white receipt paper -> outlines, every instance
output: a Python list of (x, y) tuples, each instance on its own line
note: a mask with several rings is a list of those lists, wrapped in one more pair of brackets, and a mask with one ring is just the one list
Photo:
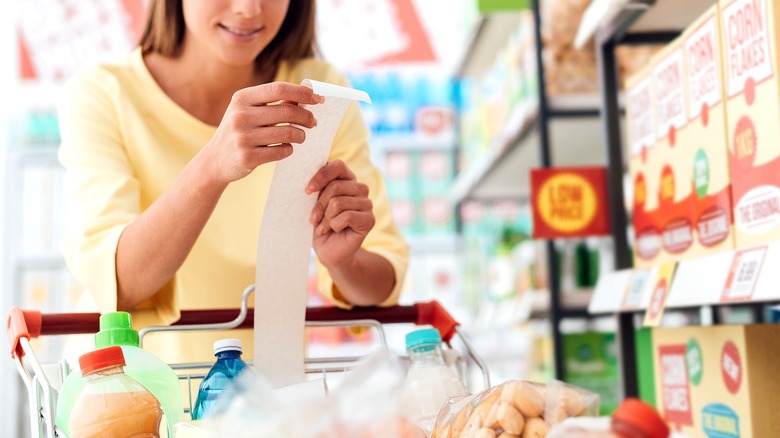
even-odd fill
[(356, 100), (371, 102), (366, 92), (307, 79), (302, 82), (316, 93), (325, 97), (325, 103), (305, 106), (317, 120), (317, 126), (311, 129), (303, 128), (307, 133), (303, 144), (295, 145), (291, 156), (277, 162), (261, 224), (257, 253), (254, 326), (254, 368), (278, 388), (305, 381), (304, 358), (304, 336), (305, 314), (308, 299), (306, 287), (313, 236), (313, 225), (308, 221), (319, 193), (307, 195), (304, 190), (311, 178), (327, 161), (334, 138), (350, 102)]

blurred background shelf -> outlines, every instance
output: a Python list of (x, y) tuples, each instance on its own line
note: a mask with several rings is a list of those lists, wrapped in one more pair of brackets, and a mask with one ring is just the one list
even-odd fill
[[(468, 199), (526, 199), (530, 196), (529, 170), (541, 165), (539, 142), (540, 109), (537, 101), (528, 101), (518, 105), (510, 116), (502, 133), (473, 164), (460, 172), (452, 188), (451, 197), (456, 203)], [(552, 158), (556, 166), (579, 165), (601, 165), (605, 164), (601, 127), (593, 96), (573, 96), (550, 99), (550, 111), (554, 117), (549, 117), (549, 124)]]

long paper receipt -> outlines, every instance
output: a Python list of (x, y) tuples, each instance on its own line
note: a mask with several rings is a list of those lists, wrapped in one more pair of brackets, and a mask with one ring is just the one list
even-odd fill
[(302, 82), (316, 93), (325, 97), (323, 104), (305, 106), (317, 120), (317, 126), (311, 129), (303, 128), (306, 132), (306, 140), (301, 144), (296, 146), (292, 155), (276, 163), (275, 170), (261, 224), (257, 253), (254, 330), (254, 352), (255, 370), (265, 376), (277, 388), (299, 383), (305, 381), (304, 358), (304, 336), (305, 314), (308, 299), (306, 287), (313, 236), (313, 225), (308, 221), (319, 193), (305, 194), (305, 187), (316, 172), (326, 164), (336, 132), (351, 101), (356, 100), (371, 102), (366, 92), (307, 79)]

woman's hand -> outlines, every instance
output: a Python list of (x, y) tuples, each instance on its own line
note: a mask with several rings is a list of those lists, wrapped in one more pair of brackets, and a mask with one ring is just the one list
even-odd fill
[(280, 82), (274, 82), (242, 89), (235, 93), (213, 137), (204, 148), (203, 152), (216, 181), (226, 184), (245, 177), (260, 165), (282, 159), (292, 154), (292, 143), (302, 143), (305, 139), (305, 131), (298, 126), (313, 128), (317, 123), (311, 112), (297, 104), (320, 104), (325, 100), (306, 86)]
[(368, 186), (357, 181), (355, 175), (343, 161), (337, 160), (327, 164), (314, 175), (305, 190), (309, 194), (319, 191), (318, 199), (311, 213), (310, 221), (314, 226), (313, 247), (321, 263), (329, 269), (346, 267), (354, 263), (356, 255), (369, 231), (374, 227), (376, 220), (374, 215), (372, 202), (368, 197)]

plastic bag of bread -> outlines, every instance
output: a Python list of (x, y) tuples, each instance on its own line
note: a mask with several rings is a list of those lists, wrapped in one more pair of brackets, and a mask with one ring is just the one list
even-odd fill
[(557, 381), (553, 381), (547, 385), (518, 380), (512, 380), (469, 397), (458, 400), (450, 400), (443, 407), (439, 414), (432, 438), (541, 438), (546, 436), (549, 427), (569, 417), (598, 414), (599, 398), (597, 394)]

